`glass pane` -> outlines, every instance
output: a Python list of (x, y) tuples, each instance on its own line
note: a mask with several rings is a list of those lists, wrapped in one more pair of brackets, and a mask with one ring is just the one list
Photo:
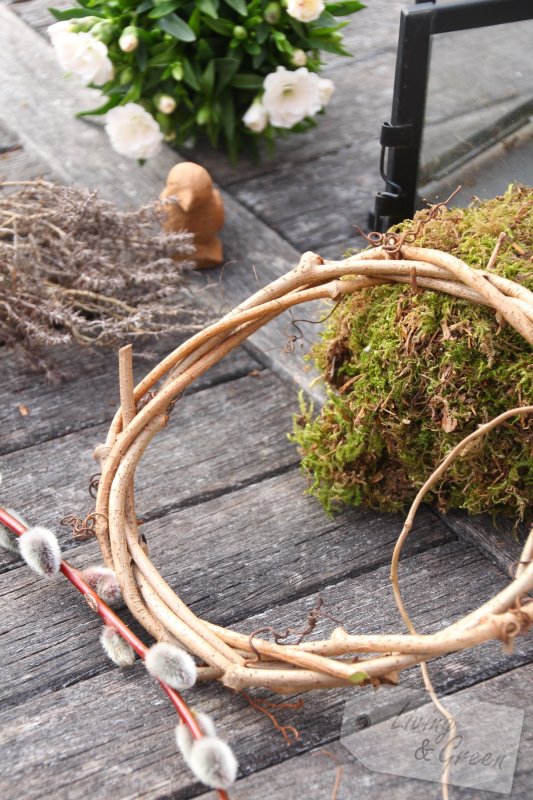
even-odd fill
[(443, 199), (460, 184), (463, 188), (458, 200), (466, 204), (472, 196), (489, 197), (501, 193), (510, 182), (517, 181), (533, 186), (533, 20), (432, 36), (432, 45), (419, 184), (419, 195), (432, 202)]

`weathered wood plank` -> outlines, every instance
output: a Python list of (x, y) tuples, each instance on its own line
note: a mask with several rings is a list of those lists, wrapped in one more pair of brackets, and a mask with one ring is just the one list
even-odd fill
[[(275, 474), (297, 464), (298, 459), (295, 448), (286, 439), (296, 401), (295, 392), (270, 373), (259, 373), (216, 386), (193, 397), (185, 397), (174, 409), (170, 423), (158, 436), (145, 454), (138, 473), (137, 509), (139, 514), (157, 515), (184, 504), (198, 503), (204, 498), (225, 492), (237, 486), (253, 483), (266, 475)], [(93, 448), (106, 434), (106, 426), (96, 425), (8, 454), (3, 460), (2, 500), (5, 505), (16, 509), (33, 524), (38, 522), (56, 527), (59, 519), (70, 513), (86, 515), (93, 503), (87, 492), (89, 475), (97, 471), (92, 456)], [(59, 538), (69, 547), (73, 546), (70, 534), (65, 531)], [(223, 437), (227, 445), (221, 447)]]
[[(202, 793), (182, 770), (172, 744), (173, 716), (162, 700), (156, 700), (139, 665), (133, 671), (121, 674), (113, 669), (72, 686), (38, 695), (0, 714), (4, 751), (3, 797), (16, 800), (8, 786), (18, 786), (24, 773), (24, 799), (41, 797), (44, 786), (49, 796), (74, 800), (79, 797), (104, 798), (111, 796), (119, 800), (137, 797), (140, 785), (145, 798), (184, 798)], [(186, 697), (219, 720), (221, 733), (229, 739), (237, 752), (244, 775), (338, 738), (344, 705), (352, 690), (319, 692), (306, 696), (303, 710), (282, 718), (297, 725), (303, 736), (290, 750), (265, 718), (249, 709), (244, 699), (214, 686), (190, 690)], [(419, 630), (434, 630), (502, 586), (505, 579), (475, 551), (456, 541), (404, 560), (400, 573), (405, 599)], [(399, 630), (400, 624), (390, 591), (387, 566), (323, 588), (328, 611), (346, 620), (351, 631)], [(532, 637), (518, 641), (514, 657), (505, 656), (497, 643), (433, 662), (430, 669), (438, 692), (457, 690), (526, 662), (532, 657)], [(30, 604), (26, 612), (22, 603), (19, 612), (21, 630), (33, 635), (31, 646), (36, 656), (27, 660), (28, 672), (47, 669), (47, 656), (55, 667), (66, 647), (74, 660), (80, 628), (73, 628), (77, 638), (67, 634), (68, 625), (58, 624), (57, 631), (64, 644), (50, 648), (50, 631), (35, 626), (35, 613)], [(260, 614), (237, 626), (249, 629), (270, 622), (280, 627), (301, 622), (315, 598), (303, 598)], [(41, 622), (52, 625), (56, 603), (73, 605), (67, 586), (52, 587), (40, 583), (42, 604), (48, 608)], [(85, 639), (78, 653), (91, 674), (93, 656)], [(407, 685), (420, 686), (419, 672), (412, 670), (403, 679)], [(322, 619), (316, 631), (317, 636), (332, 628), (333, 623)], [(96, 639), (97, 622), (93, 618), (89, 624)], [(475, 586), (475, 602), (469, 587)], [(19, 668), (19, 681), (25, 673)]]
[[(304, 793), (320, 800), (330, 800), (337, 775), (337, 762), (344, 769), (336, 800), (374, 800), (378, 798), (410, 798), (420, 800), (439, 796), (438, 784), (370, 771), (337, 741), (313, 750), (300, 757), (287, 759), (274, 766), (241, 779), (232, 790), (232, 800), (245, 800), (266, 795), (273, 800), (281, 800)], [(528, 800), (531, 795), (531, 768), (530, 755), (533, 738), (533, 710), (528, 689), (533, 682), (533, 665), (526, 665), (489, 680), (456, 695), (457, 701), (470, 700), (522, 708), (526, 711), (512, 790), (509, 800)], [(459, 800), (495, 800), (492, 792), (455, 787), (451, 787), (451, 796)], [(201, 800), (216, 800), (215, 794), (211, 792), (200, 795)]]
[[(2, 378), (0, 389), (0, 454), (27, 447), (110, 420), (118, 406), (118, 360), (115, 352), (96, 348), (89, 349), (73, 345), (57, 347), (54, 359), (60, 369), (69, 380), (58, 385), (49, 384), (46, 378), (31, 371), (12, 352), (0, 347), (0, 371)], [(191, 386), (187, 394), (192, 394), (220, 383), (244, 376), (260, 367), (257, 361), (243, 349), (239, 348), (218, 364)], [(180, 340), (166, 335), (163, 340), (144, 346), (134, 345), (134, 370), (137, 381), (141, 379), (158, 361), (178, 345)], [(31, 412), (22, 418), (18, 405), (24, 405)]]
[[(363, 510), (347, 512), (333, 519), (328, 518), (315, 500), (303, 496), (304, 478), (295, 470), (149, 522), (143, 526), (152, 559), (168, 582), (198, 613), (224, 625), (299, 598), (310, 598), (324, 586), (369, 573), (388, 564), (401, 521), (400, 515), (377, 515)], [(3, 627), (2, 654), (4, 680), (0, 686), (0, 703), (17, 704), (20, 699), (73, 683), (106, 669), (105, 656), (93, 646), (97, 624), (82, 602), (68, 602), (69, 585), (42, 583), (17, 561), (19, 566), (0, 578)], [(406, 558), (455, 538), (428, 510), (423, 508), (406, 551)], [(95, 542), (87, 542), (68, 554), (71, 562), (80, 569), (100, 560)], [(33, 635), (33, 623), (43, 605), (53, 626), (43, 628), (37, 641)], [(71, 654), (68, 642), (75, 634), (77, 650)]]
[[(280, 234), (296, 248), (321, 252), (322, 247), (337, 243), (339, 255), (349, 247), (358, 246), (356, 226), (366, 230), (368, 213), (372, 205), (373, 193), (379, 185), (379, 143), (376, 134), (355, 144), (343, 146), (342, 159), (337, 151), (300, 165), (296, 175), (291, 164), (285, 164), (251, 181), (247, 181), (232, 186), (231, 190), (243, 205), (256, 211), (263, 219), (267, 219)], [(279, 192), (279, 184), (284, 186), (283, 194)], [(293, 180), (288, 179), (288, 173), (292, 174)]]
[(520, 525), (515, 530), (515, 522), (507, 518), (501, 517), (494, 522), (488, 514), (480, 515), (471, 515), (461, 512), (455, 511), (448, 514), (438, 514), (442, 521), (463, 540), (479, 549), (482, 553), (505, 573), (510, 576), (514, 574), (528, 530), (526, 525)]

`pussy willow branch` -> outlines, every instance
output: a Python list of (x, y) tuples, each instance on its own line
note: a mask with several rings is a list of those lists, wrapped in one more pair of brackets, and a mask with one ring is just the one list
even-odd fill
[[(60, 571), (83, 596), (92, 611), (96, 612), (102, 619), (106, 625), (112, 626), (133, 649), (141, 659), (145, 659), (148, 649), (144, 644), (109, 607), (84, 580), (81, 572), (70, 565), (66, 560), (61, 559)], [(157, 681), (176, 710), (181, 720), (188, 728), (195, 741), (201, 739), (203, 735), (193, 713), (181, 695), (162, 681)], [(18, 536), (22, 535), (27, 529), (21, 522), (14, 517), (5, 509), (0, 506), (0, 523), (7, 527)], [(216, 790), (220, 800), (229, 800), (227, 792), (223, 790)]]

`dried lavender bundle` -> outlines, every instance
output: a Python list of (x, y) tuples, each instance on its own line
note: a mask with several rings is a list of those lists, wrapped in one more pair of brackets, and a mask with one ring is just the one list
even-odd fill
[[(192, 302), (191, 284), (186, 275), (194, 265), (186, 258), (194, 253), (193, 236), (187, 232), (165, 233), (161, 230), (160, 201), (154, 202), (137, 210), (124, 212), (92, 191), (37, 180), (18, 183), (0, 181), (0, 343), (17, 348), (35, 368), (54, 376), (54, 367), (49, 352), (50, 346), (66, 342), (76, 342), (87, 345), (116, 346), (138, 337), (152, 336), (172, 331), (189, 332), (198, 329), (205, 320), (204, 315)], [(163, 301), (172, 295), (172, 304)]]

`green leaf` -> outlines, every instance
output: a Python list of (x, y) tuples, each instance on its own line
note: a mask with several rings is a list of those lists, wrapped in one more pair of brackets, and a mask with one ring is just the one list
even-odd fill
[(331, 34), (340, 30), (350, 23), (347, 22), (336, 23), (333, 27), (328, 26), (320, 27), (313, 28), (311, 32), (313, 36), (323, 37), (327, 37)]
[(221, 96), (220, 100), (221, 106), (221, 116), (222, 126), (226, 140), (229, 142), (233, 141), (235, 129), (235, 112), (232, 94), (228, 92)]
[(209, 61), (214, 58), (214, 53), (212, 48), (206, 39), (201, 38), (198, 42), (197, 50), (196, 51), (196, 55), (200, 60), (205, 61)]
[(171, 13), (159, 20), (157, 24), (158, 27), (165, 32), (173, 36), (180, 41), (190, 42), (196, 40), (196, 36), (194, 32), (187, 23), (174, 13)]
[(191, 63), (187, 58), (183, 58), (184, 80), (190, 87), (196, 91), (201, 91), (201, 86), (199, 78), (196, 73)]
[(358, 0), (345, 0), (345, 2), (329, 3), (326, 4), (326, 10), (331, 14), (338, 16), (342, 16), (356, 12), (367, 7), (362, 3), (358, 2)]
[(136, 13), (140, 14), (150, 9), (154, 6), (153, 0), (143, 0), (135, 9)]
[(197, 6), (200, 11), (204, 14), (214, 19), (218, 19), (218, 6), (219, 8), (218, 0), (197, 0)]
[(240, 61), (234, 58), (227, 57), (223, 58), (215, 59), (215, 67), (218, 78), (216, 90), (216, 94), (220, 94), (230, 82), (240, 66)]
[[(86, 17), (88, 16), (86, 8), (73, 8), (62, 11), (58, 9), (50, 8), (48, 10), (58, 21), (62, 21)], [(103, 17), (105, 13), (91, 9), (91, 16)]]
[(139, 45), (134, 52), (135, 60), (138, 66), (140, 71), (143, 72), (146, 70), (148, 58), (148, 53), (146, 45), (144, 41), (140, 38)]
[(287, 20), (289, 24), (293, 29), (297, 35), (300, 39), (304, 39), (307, 34), (305, 27), (301, 22), (291, 17), (287, 16)]
[(96, 116), (105, 114), (114, 107), (118, 105), (121, 101), (121, 95), (118, 95), (111, 98), (106, 102), (102, 105), (93, 109), (88, 110), (75, 113), (77, 117), (81, 118), (87, 116)]
[(158, 53), (150, 58), (146, 64), (150, 67), (165, 67), (172, 63), (175, 59), (176, 55), (176, 51), (174, 46), (170, 48), (166, 48), (163, 52)]
[(212, 30), (224, 36), (232, 37), (234, 25), (228, 21), (223, 19), (218, 19), (204, 18), (204, 24)]
[(243, 44), (247, 53), (254, 56), (262, 54), (262, 49), (257, 41), (247, 41)]
[(352, 54), (345, 49), (342, 45), (338, 43), (329, 42), (325, 39), (311, 37), (307, 39), (308, 47), (307, 49), (312, 49), (321, 50), (344, 56), (349, 56)]
[(320, 16), (310, 24), (311, 31), (312, 29), (314, 33), (314, 27), (321, 27), (330, 26), (334, 27), (337, 23), (337, 21), (333, 15), (326, 10)]
[(257, 26), (256, 31), (256, 39), (259, 44), (263, 44), (266, 40), (270, 32), (270, 27), (267, 23), (262, 23)]
[(199, 9), (195, 8), (189, 18), (188, 23), (195, 34), (197, 38), (201, 32), (202, 18), (201, 13)]
[(263, 88), (264, 76), (261, 76), (252, 74), (238, 73), (233, 78), (230, 83), (230, 86), (234, 88), (247, 89), (259, 89)]
[(169, 14), (178, 8), (181, 4), (181, 0), (164, 0), (166, 1), (158, 5), (149, 13), (148, 17), (151, 19), (159, 19)]
[(263, 51), (258, 54), (259, 55), (254, 55), (252, 59), (252, 66), (256, 69), (260, 68), (264, 62), (268, 54)]
[(213, 91), (215, 82), (215, 67), (213, 59), (208, 64), (203, 73), (201, 82), (204, 91), (207, 95), (211, 95)]
[(243, 16), (248, 16), (248, 11), (247, 4), (245, 0), (224, 0), (224, 2), (232, 8), (238, 13)]

